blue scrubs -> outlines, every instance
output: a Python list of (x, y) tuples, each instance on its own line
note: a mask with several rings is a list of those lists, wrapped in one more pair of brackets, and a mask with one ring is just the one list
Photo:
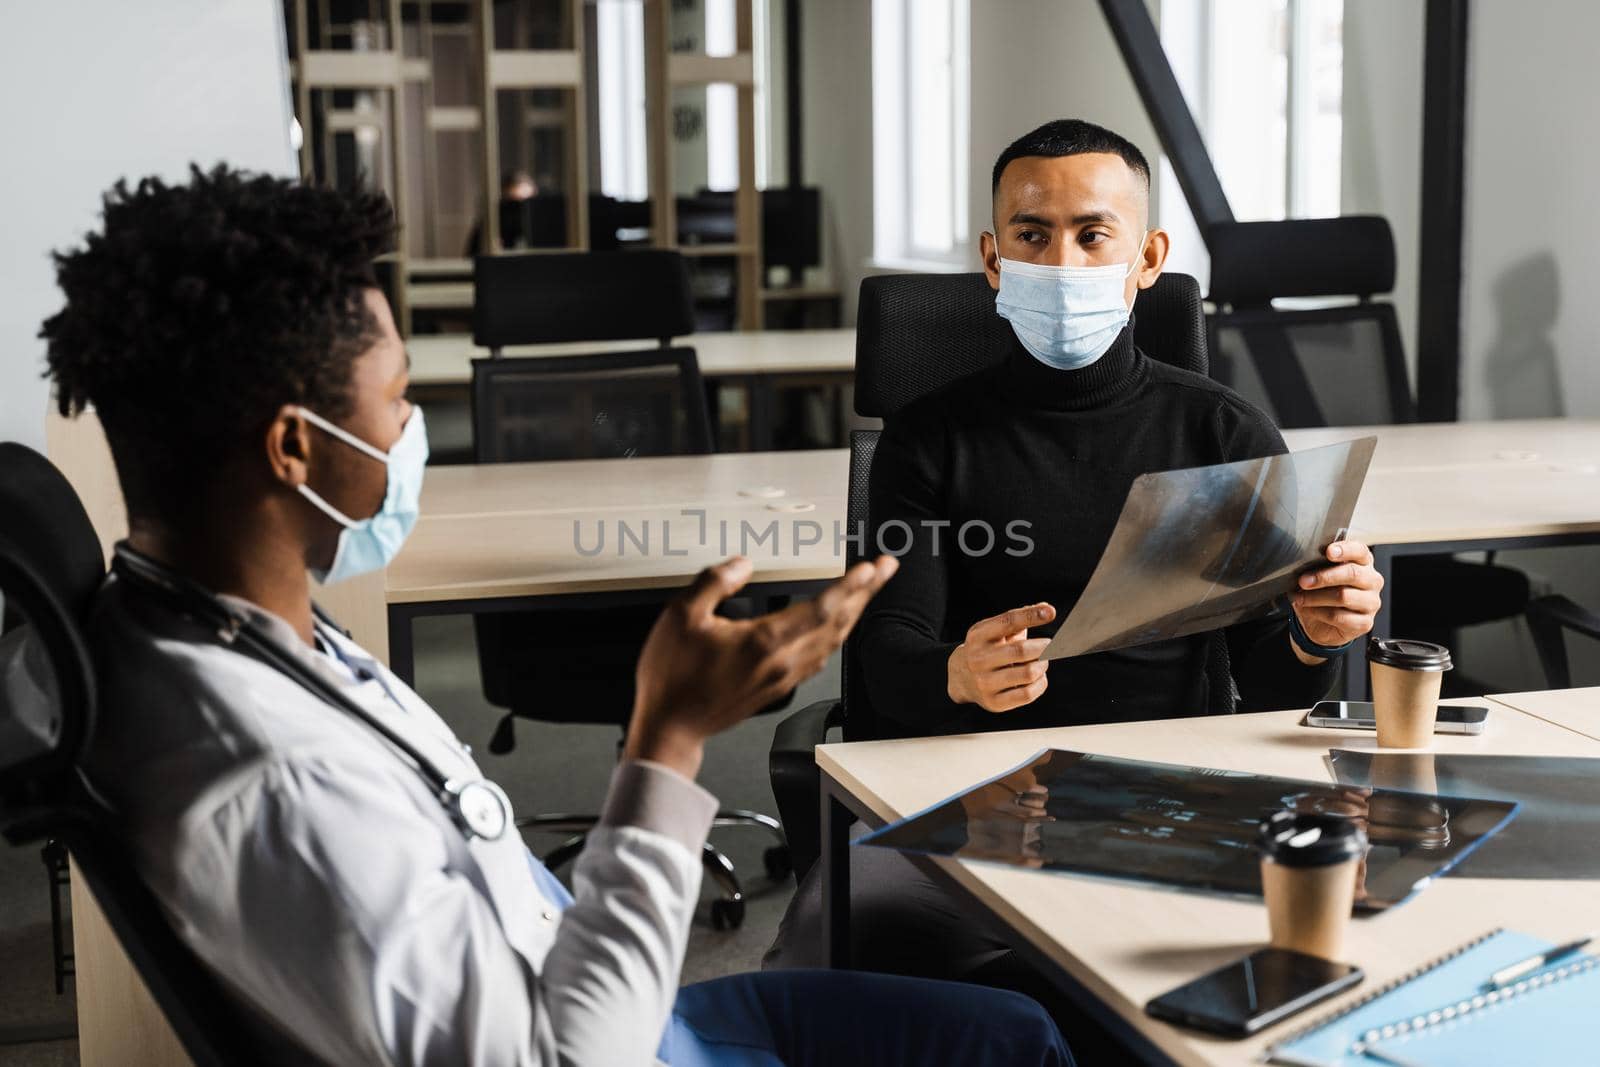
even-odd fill
[[(795, 970), (740, 974), (681, 988), (657, 1055), (672, 1067), (830, 1067), (847, 1064), (955, 1064), (986, 1067), (1072, 1067), (1073, 1060), (1053, 1020), (1034, 1000), (1020, 994), (972, 985), (849, 971)], [(563, 909), (573, 900), (557, 878), (530, 852), (529, 867), (542, 896)]]

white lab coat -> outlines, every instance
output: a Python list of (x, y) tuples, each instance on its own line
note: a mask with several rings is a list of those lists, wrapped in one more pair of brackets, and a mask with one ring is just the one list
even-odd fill
[[(709, 793), (664, 767), (635, 762), (618, 768), (603, 813), (574, 871), (575, 904), (563, 913), (536, 890), (521, 839), (513, 832), (494, 842), (465, 839), (422, 777), (368, 726), (330, 705), (289, 677), (222, 644), (214, 634), (112, 581), (98, 604), (90, 633), (102, 677), (100, 722), (86, 764), (89, 781), (116, 811), (133, 845), (135, 862), (186, 942), (241, 995), (325, 1060), (335, 1064), (623, 1065), (651, 1063), (673, 1003), (700, 881), (699, 853), (717, 805)], [(303, 644), (285, 622), (239, 600), (279, 641), (374, 711), (450, 774), (479, 775), (469, 753), (430, 707), (347, 639), (324, 630), (349, 662), (367, 661), (404, 706), (398, 706), (378, 681), (356, 682), (325, 656)]]

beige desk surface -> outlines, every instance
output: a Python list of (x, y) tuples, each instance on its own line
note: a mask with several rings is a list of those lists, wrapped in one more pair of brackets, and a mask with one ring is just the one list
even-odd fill
[[(806, 373), (829, 374), (852, 373), (855, 365), (855, 331), (851, 329), (826, 330), (726, 332), (709, 332), (676, 339), (675, 344), (694, 348), (702, 375), (713, 377), (750, 374)], [(421, 386), (457, 386), (471, 384), (471, 359), (489, 356), (487, 351), (476, 346), (468, 334), (418, 335), (407, 340), (413, 384)], [(507, 356), (560, 356), (636, 350), (649, 347), (647, 342), (623, 341), (511, 346), (503, 351)]]
[(457, 282), (430, 282), (422, 283), (408, 282), (406, 293), (407, 303), (413, 309), (436, 310), (471, 310), (474, 302), (474, 286), (469, 280)]
[(407, 274), (414, 276), (424, 275), (433, 276), (452, 276), (469, 279), (473, 276), (474, 264), (472, 258), (408, 258), (406, 262)]
[(1467, 467), (1512, 467), (1530, 471), (1547, 470), (1553, 466), (1568, 474), (1600, 467), (1600, 420), (1570, 419), (1519, 420), (1288, 430), (1282, 434), (1291, 449), (1300, 450), (1372, 434), (1381, 438), (1373, 460), (1373, 470), (1406, 469), (1426, 470)]
[[(1254, 1063), (1266, 1047), (1296, 1028), (1292, 1021), (1243, 1042), (1209, 1038), (1147, 1018), (1142, 1006), (1156, 995), (1249, 952), (1267, 937), (1266, 915), (1261, 903), (943, 859), (938, 863), (1010, 927), (1039, 948), (1179, 1063), (1187, 1065)], [(891, 820), (926, 808), (963, 787), (1004, 772), (1043, 748), (1056, 747), (1131, 758), (1282, 775), (1327, 782), (1323, 757), (1330, 748), (1374, 748), (1372, 736), (1298, 727), (1300, 711), (900, 741), (823, 745), (816, 751), (820, 767), (882, 819)], [(1596, 885), (1582, 881), (1478, 880), (1446, 876), (1400, 907), (1351, 922), (1347, 956), (1368, 974), (1349, 1001), (1497, 925), (1508, 925), (1558, 941), (1592, 926)], [(1436, 738), (1438, 752), (1600, 756), (1600, 743), (1506, 707), (1491, 716), (1485, 735)]]
[[(454, 599), (492, 588), (521, 595), (614, 588), (647, 579), (651, 586), (679, 584), (715, 555), (718, 544), (706, 546), (712, 555), (618, 559), (613, 545), (595, 557), (579, 557), (573, 547), (573, 521), (580, 520), (585, 545), (591, 545), (598, 520), (671, 518), (683, 507), (710, 507), (737, 529), (740, 519), (806, 518), (829, 530), (843, 522), (848, 458), (843, 450), (432, 469), (425, 487), (418, 530), (390, 571), (388, 600)], [(1600, 532), (1600, 474), (1519, 460), (1453, 467), (1379, 467), (1370, 474), (1353, 525), (1354, 534), (1376, 545)], [(830, 535), (823, 543), (777, 559), (759, 551), (758, 573), (815, 576), (818, 569), (843, 570)], [(767, 511), (765, 501), (740, 498), (738, 488), (774, 485), (817, 505), (805, 515)], [(470, 516), (471, 522), (450, 521), (452, 516)], [(674, 527), (673, 545), (683, 533)], [(1468, 423), (1468, 436), (1480, 433)]]
[(1494, 695), (1489, 699), (1570, 730), (1587, 738), (1600, 740), (1600, 687)]
[[(684, 584), (699, 569), (737, 552), (748, 554), (756, 565), (753, 581), (798, 581), (832, 577), (842, 572), (843, 548), (835, 548), (834, 525), (843, 521), (849, 455), (844, 449), (806, 452), (743, 453), (633, 460), (448, 467), (430, 469), (423, 493), (421, 520), (386, 575), (386, 599), (389, 603), (668, 587)], [(623, 541), (619, 524), (626, 524), (633, 539)]]
[(1497, 464), (1428, 469), (1380, 469), (1370, 472), (1352, 522), (1352, 534), (1373, 544), (1395, 545), (1428, 542), (1489, 540), (1531, 536), (1600, 534), (1600, 470), (1554, 470), (1551, 465)]

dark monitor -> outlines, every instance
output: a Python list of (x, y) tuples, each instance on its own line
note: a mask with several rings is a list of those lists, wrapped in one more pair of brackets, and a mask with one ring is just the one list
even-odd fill
[(501, 246), (506, 250), (525, 248), (556, 248), (567, 246), (567, 207), (565, 195), (560, 193), (544, 193), (525, 200), (502, 200), (499, 207)]
[(813, 267), (821, 264), (821, 219), (820, 190), (816, 187), (807, 186), (798, 188), (775, 188), (762, 191), (762, 237), (764, 266), (778, 266)]
[[(821, 222), (820, 189), (808, 186), (797, 189), (775, 188), (761, 191), (761, 229), (764, 267), (795, 266), (802, 268), (821, 265)], [(679, 197), (676, 203), (679, 242), (685, 244), (733, 243), (735, 239), (733, 193), (703, 190), (693, 197)]]

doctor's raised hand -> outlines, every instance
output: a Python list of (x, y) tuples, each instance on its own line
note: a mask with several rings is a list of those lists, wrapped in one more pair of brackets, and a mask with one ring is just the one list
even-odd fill
[[(1345, 540), (1330, 544), (1325, 553), (1330, 564), (1304, 574), (1298, 579), (1299, 591), (1293, 595), (1291, 602), (1296, 619), (1304, 636), (1317, 645), (1333, 651), (1371, 632), (1380, 605), (1384, 579), (1373, 567), (1373, 557), (1368, 546), (1361, 542)], [(1295, 653), (1302, 661), (1312, 663), (1321, 661), (1295, 642)]]
[(624, 750), (624, 758), (652, 760), (693, 778), (699, 769), (705, 739), (742, 721), (822, 669), (830, 655), (838, 649), (870, 599), (897, 570), (898, 560), (886, 556), (856, 565), (816, 597), (755, 619), (735, 620), (716, 615), (717, 605), (743, 588), (754, 568), (748, 558), (736, 557), (702, 571), (686, 591), (667, 606), (647, 637), (637, 667), (635, 704)]
[(1047, 688), (1048, 662), (1039, 658), (1049, 643), (1049, 638), (1028, 638), (1028, 628), (1049, 623), (1055, 616), (1055, 609), (1047, 603), (1037, 603), (981, 620), (970, 627), (964, 640), (947, 659), (947, 693), (955, 703), (975, 704), (991, 712), (1004, 712), (1033, 703)]

